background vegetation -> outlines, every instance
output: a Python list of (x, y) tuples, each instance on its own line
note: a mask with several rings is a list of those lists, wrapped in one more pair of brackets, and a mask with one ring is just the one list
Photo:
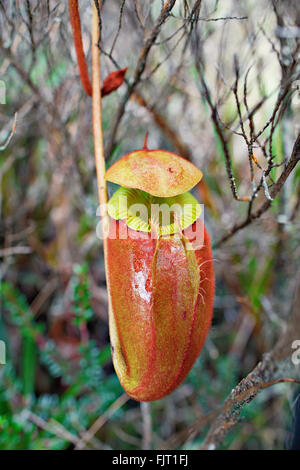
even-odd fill
[[(125, 84), (103, 101), (103, 123), (108, 166), (127, 152), (142, 147), (145, 133), (149, 132), (149, 147), (169, 149), (192, 160), (205, 174), (194, 193), (205, 206), (205, 220), (214, 244), (216, 291), (213, 325), (203, 351), (185, 382), (170, 396), (146, 406), (129, 399), (122, 389), (112, 367), (107, 322), (107, 299), (101, 242), (96, 235), (98, 205), (92, 135), (91, 103), (80, 84), (66, 1), (4, 0), (0, 2), (0, 75), (2, 90), (6, 87), (6, 103), (0, 105), (0, 123), (1, 297), (0, 338), (7, 344), (7, 363), (0, 366), (0, 449), (58, 449), (81, 448), (112, 449), (168, 448), (279, 449), (291, 446), (293, 404), (300, 387), (295, 384), (264, 385), (285, 378), (300, 378), (299, 367), (291, 362), (292, 340), (300, 338), (299, 304), (300, 206), (299, 79), (300, 18), (297, 1), (172, 0), (169, 14), (163, 16), (162, 1), (122, 0), (103, 1), (101, 12), (101, 40), (103, 77), (118, 68), (128, 67)], [(90, 43), (91, 1), (80, 2), (84, 47), (90, 64)], [(230, 393), (254, 369), (253, 375)], [(254, 368), (268, 350), (262, 366)]]

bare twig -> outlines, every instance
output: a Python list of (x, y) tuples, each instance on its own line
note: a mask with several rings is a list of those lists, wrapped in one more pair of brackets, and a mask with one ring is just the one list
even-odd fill
[(15, 113), (14, 119), (13, 123), (12, 128), (9, 134), (3, 143), (0, 144), (0, 151), (2, 151), (6, 149), (10, 142), (13, 136), (16, 131), (17, 125), (17, 113)]
[(276, 182), (273, 186), (268, 199), (263, 203), (261, 207), (247, 217), (242, 223), (236, 224), (229, 230), (227, 234), (214, 244), (215, 248), (220, 247), (224, 242), (228, 240), (236, 233), (242, 229), (249, 225), (256, 219), (257, 219), (270, 208), (272, 201), (277, 195), (281, 190), (288, 177), (294, 169), (300, 160), (300, 133), (295, 142), (291, 156), (286, 165), (280, 176)]
[(81, 441), (78, 436), (70, 432), (63, 426), (55, 420), (52, 419), (48, 422), (42, 418), (31, 411), (26, 410), (26, 414), (27, 418), (37, 426), (42, 429), (50, 433), (60, 437), (62, 439), (72, 443), (75, 445)]
[(14, 246), (16, 247), (11, 247), (0, 249), (0, 257), (4, 257), (21, 254), (28, 254), (32, 253), (32, 249), (30, 247), (24, 246)]
[(115, 412), (119, 409), (129, 400), (129, 396), (125, 393), (119, 397), (107, 410), (104, 414), (100, 416), (87, 431), (83, 434), (81, 438), (76, 444), (75, 450), (80, 450), (85, 448), (88, 443), (95, 435), (100, 429), (111, 417)]
[(143, 46), (139, 55), (132, 82), (129, 86), (126, 93), (121, 102), (118, 109), (111, 132), (107, 147), (106, 148), (106, 155), (110, 155), (113, 149), (116, 135), (123, 116), (125, 111), (126, 105), (136, 88), (145, 69), (149, 53), (160, 31), (161, 27), (167, 19), (177, 0), (167, 0), (163, 5), (160, 14), (148, 36), (144, 41)]
[(225, 159), (227, 174), (229, 180), (232, 193), (234, 197), (237, 201), (249, 201), (249, 197), (241, 197), (238, 195), (235, 178), (233, 172), (230, 153), (228, 148), (227, 141), (222, 130), (222, 126), (218, 114), (217, 109), (212, 100), (211, 94), (205, 79), (200, 63), (197, 60), (196, 67), (199, 77), (205, 98), (210, 108), (211, 114), (211, 118), (219, 138), (222, 146)]
[(167, 449), (165, 450), (175, 449), (181, 446), (185, 442), (191, 440), (197, 436), (203, 428), (209, 424), (218, 414), (220, 410), (213, 410), (213, 411), (197, 419), (194, 423), (190, 425), (185, 429), (173, 435), (164, 442), (159, 445), (159, 449)]

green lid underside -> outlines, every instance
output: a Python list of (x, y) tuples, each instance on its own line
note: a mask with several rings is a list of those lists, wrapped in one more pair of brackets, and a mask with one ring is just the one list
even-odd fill
[(111, 217), (116, 220), (122, 219), (131, 229), (144, 232), (151, 232), (151, 227), (160, 235), (171, 235), (185, 229), (194, 223), (199, 217), (201, 213), (201, 206), (194, 196), (188, 192), (175, 196), (166, 198), (153, 196), (141, 190), (130, 188), (120, 187), (113, 195), (108, 203), (108, 212)]

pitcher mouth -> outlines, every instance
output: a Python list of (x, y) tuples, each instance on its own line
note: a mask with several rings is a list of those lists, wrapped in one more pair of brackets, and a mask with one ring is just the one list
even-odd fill
[(149, 233), (154, 230), (161, 236), (178, 233), (192, 225), (200, 216), (202, 211), (202, 206), (192, 194), (188, 192), (172, 197), (160, 197), (154, 196), (144, 191), (134, 188), (120, 187), (113, 195), (108, 203), (108, 212), (111, 218), (124, 221), (128, 227), (136, 231), (148, 232)]

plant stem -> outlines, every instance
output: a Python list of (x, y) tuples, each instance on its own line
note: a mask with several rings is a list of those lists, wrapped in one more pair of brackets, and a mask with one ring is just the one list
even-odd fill
[(96, 165), (99, 199), (100, 204), (105, 204), (107, 201), (106, 182), (104, 177), (105, 171), (105, 161), (103, 140), (102, 121), (101, 89), (100, 64), (100, 51), (97, 45), (99, 36), (99, 27), (97, 9), (93, 1), (92, 26), (92, 75), (93, 93), (92, 100), (93, 120), (94, 148)]
[(103, 244), (105, 268), (106, 266), (107, 252), (106, 248), (107, 244), (107, 238), (105, 235), (105, 231), (109, 228), (109, 223), (107, 209), (107, 192), (105, 176), (105, 162), (102, 125), (102, 114), (101, 95), (100, 50), (98, 46), (99, 32), (99, 21), (97, 8), (93, 0), (92, 13), (92, 86), (93, 90), (92, 99), (93, 128), (94, 142), (94, 149), (96, 168), (99, 201), (101, 210), (100, 212), (103, 234)]
[(140, 406), (141, 408), (143, 424), (143, 438), (142, 449), (145, 450), (151, 450), (152, 433), (152, 429), (151, 408), (151, 404), (148, 402), (141, 402)]

